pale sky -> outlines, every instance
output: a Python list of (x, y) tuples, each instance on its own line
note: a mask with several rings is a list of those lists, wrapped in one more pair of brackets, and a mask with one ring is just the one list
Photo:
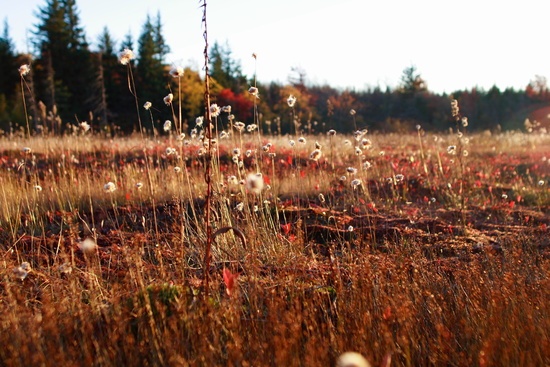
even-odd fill
[[(305, 70), (309, 84), (326, 84), (338, 88), (395, 87), (399, 82), (404, 68), (415, 65), (431, 91), (440, 93), (478, 87), (486, 90), (495, 85), (502, 89), (509, 87), (523, 89), (537, 74), (550, 79), (550, 49), (546, 0), (501, 1), (491, 0), (375, 0), (207, 0), (209, 43), (227, 41), (235, 59), (240, 60), (243, 72), (251, 78), (256, 70), (260, 82), (278, 81), (285, 84), (293, 66)], [(154, 17), (160, 10), (165, 38), (172, 51), (167, 58), (168, 63), (200, 69), (202, 62), (203, 41), (201, 23), (201, 11), (198, 0), (77, 0), (81, 21), (93, 49), (104, 26), (108, 27), (113, 37), (120, 42), (130, 30), (137, 40), (147, 13)], [(26, 0), (16, 3), (11, 0), (0, 0), (3, 18), (7, 18), (11, 35), (19, 51), (26, 51), (26, 37), (31, 38), (36, 20), (35, 13), (47, 0)], [(251, 57), (252, 53), (257, 53), (257, 62)]]

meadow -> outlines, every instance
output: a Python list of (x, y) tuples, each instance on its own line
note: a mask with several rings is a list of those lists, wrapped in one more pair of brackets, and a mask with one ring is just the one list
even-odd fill
[(253, 126), (220, 127), (213, 140), (205, 139), (200, 125), (188, 136), (176, 134), (174, 128), (152, 134), (108, 138), (84, 125), (67, 136), (26, 136), (25, 132), (0, 138), (0, 251), (0, 365), (135, 366), (332, 366), (341, 353), (352, 350), (361, 353), (375, 366), (550, 366), (550, 135), (539, 132), (428, 133), (420, 127), (409, 133), (384, 135), (361, 130), (349, 136), (333, 131), (320, 135), (270, 136)]

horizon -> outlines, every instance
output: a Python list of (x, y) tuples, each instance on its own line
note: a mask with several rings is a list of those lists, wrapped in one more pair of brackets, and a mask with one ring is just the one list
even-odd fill
[[(260, 6), (252, 0), (240, 0), (238, 7), (218, 0), (211, 0), (207, 8), (209, 44), (227, 44), (232, 52), (232, 58), (240, 63), (244, 75), (251, 79), (256, 71), (258, 81), (263, 83), (276, 82), (287, 85), (293, 66), (305, 70), (307, 85), (327, 85), (334, 88), (361, 91), (376, 87), (393, 89), (398, 86), (404, 69), (413, 65), (426, 82), (429, 91), (439, 94), (471, 89), (488, 90), (496, 85), (501, 91), (510, 88), (521, 91), (538, 75), (546, 78), (550, 73), (550, 67), (545, 58), (534, 56), (545, 42), (543, 22), (531, 22), (539, 1), (527, 0), (518, 8), (491, 0), (480, 5), (472, 0), (463, 1), (458, 8), (426, 0), (413, 5), (404, 0), (393, 0), (369, 9), (371, 3), (358, 0), (344, 0), (336, 4), (330, 0), (291, 2), (287, 0)], [(96, 49), (99, 34), (105, 26), (117, 42), (117, 47), (129, 31), (137, 41), (147, 14), (155, 17), (160, 11), (164, 37), (171, 50), (165, 61), (170, 64), (201, 70), (204, 44), (201, 25), (201, 11), (198, 1), (181, 3), (170, 0), (119, 1), (116, 6), (105, 0), (77, 0), (80, 22), (92, 50)], [(6, 17), (11, 37), (18, 53), (31, 52), (32, 32), (39, 21), (35, 15), (47, 0), (29, 0), (26, 7), (9, 7)], [(456, 20), (457, 26), (449, 26), (450, 20)], [(257, 62), (252, 57), (252, 52), (258, 55)]]

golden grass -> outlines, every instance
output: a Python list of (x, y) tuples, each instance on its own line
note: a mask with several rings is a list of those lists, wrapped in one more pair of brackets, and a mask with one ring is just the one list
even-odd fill
[[(204, 217), (204, 160), (198, 155), (199, 141), (179, 145), (175, 139), (150, 140), (134, 137), (107, 140), (94, 136), (0, 140), (0, 203), (1, 277), (0, 299), (0, 365), (48, 365), (293, 366), (334, 365), (338, 355), (347, 350), (359, 351), (377, 366), (391, 352), (393, 366), (446, 365), (455, 366), (550, 365), (549, 211), (549, 136), (514, 133), (498, 135), (470, 135), (464, 173), (446, 150), (456, 139), (455, 135), (422, 136), (424, 162), (417, 135), (368, 135), (373, 147), (358, 158), (353, 136), (306, 136), (306, 145), (289, 146), (287, 137), (263, 137), (262, 145), (272, 142), (275, 158), (263, 152), (256, 135), (221, 141), (214, 169), (212, 228), (237, 227), (245, 236), (246, 244), (232, 230), (215, 237), (210, 269), (202, 267), (206, 241)], [(242, 185), (230, 185), (226, 179), (233, 174), (243, 180), (249, 172), (262, 172), (271, 187), (254, 196)], [(361, 186), (352, 190), (349, 179), (340, 181), (349, 166), (357, 168)], [(234, 290), (229, 296), (222, 275), (224, 268), (239, 276)], [(231, 150), (241, 148), (244, 167), (241, 171), (231, 160)], [(307, 160), (317, 140), (324, 154), (318, 163)], [(85, 238), (92, 238), (98, 247), (85, 253), (80, 245)], [(21, 272), (13, 271), (27, 261), (33, 269), (22, 279)], [(211, 275), (210, 289), (201, 288), (205, 271)], [(117, 190), (109, 194), (103, 190), (106, 182), (115, 182)], [(360, 168), (366, 159), (373, 164), (367, 171)], [(166, 155), (166, 147), (175, 147), (177, 154)], [(257, 150), (250, 158), (243, 155), (247, 149)]]

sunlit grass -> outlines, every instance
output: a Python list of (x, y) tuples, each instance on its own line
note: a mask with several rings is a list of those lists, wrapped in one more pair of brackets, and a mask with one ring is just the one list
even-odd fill
[[(421, 133), (422, 151), (416, 131), (408, 135), (321, 136), (305, 136), (301, 144), (297, 136), (257, 136), (253, 131), (236, 138), (218, 139), (213, 174), (212, 229), (223, 231), (215, 238), (210, 269), (202, 268), (206, 239), (204, 216), (204, 144), (196, 137), (179, 141), (168, 135), (151, 138), (137, 136), (108, 139), (93, 135), (1, 139), (0, 216), (2, 263), (1, 312), (2, 364), (201, 365), (331, 365), (344, 350), (358, 350), (376, 365), (391, 354), (393, 365), (544, 365), (549, 363), (548, 329), (548, 230), (550, 141), (547, 135), (512, 133), (495, 135), (467, 134), (465, 172), (458, 171), (456, 157), (447, 152), (456, 135)], [(265, 184), (257, 191), (246, 178), (261, 172)], [(239, 276), (230, 293), (222, 269)], [(208, 292), (200, 286), (206, 270), (212, 278)], [(315, 148), (323, 150), (320, 160), (309, 159)]]

